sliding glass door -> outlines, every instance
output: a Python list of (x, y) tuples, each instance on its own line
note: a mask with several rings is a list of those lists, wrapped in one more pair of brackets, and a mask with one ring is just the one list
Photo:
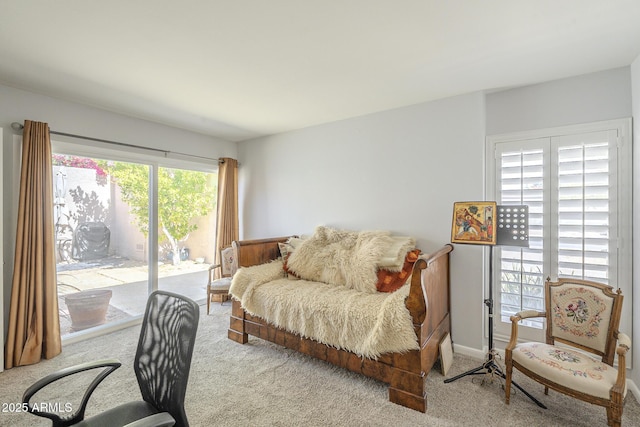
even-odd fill
[(158, 288), (182, 294), (197, 301), (205, 296), (204, 287), (207, 281), (208, 267), (214, 262), (215, 242), (215, 206), (217, 182), (217, 174), (191, 170), (160, 167), (158, 173), (158, 262), (159, 267)]
[(208, 266), (214, 259), (216, 173), (163, 167), (151, 162), (118, 160), (57, 153), (53, 155), (54, 191), (54, 211), (58, 290), (62, 336), (77, 336), (100, 329), (109, 329), (137, 321), (143, 313), (149, 293), (156, 289), (164, 289), (183, 294), (196, 300), (204, 300)]
[[(141, 205), (149, 206), (148, 185), (149, 165), (75, 156), (53, 154), (54, 189), (54, 216), (56, 239), (57, 275), (61, 330), (63, 336), (105, 324), (123, 322), (142, 314), (148, 291), (149, 264), (147, 236), (139, 220)], [(137, 171), (139, 198), (134, 200), (124, 194), (117, 178), (108, 171), (115, 164)]]

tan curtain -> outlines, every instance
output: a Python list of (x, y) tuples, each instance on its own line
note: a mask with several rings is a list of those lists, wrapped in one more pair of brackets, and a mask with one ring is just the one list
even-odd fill
[[(220, 249), (230, 245), (232, 241), (238, 240), (239, 236), (238, 207), (238, 164), (237, 160), (229, 158), (222, 158), (219, 160), (218, 183), (217, 216), (216, 239), (216, 263), (220, 264)], [(215, 273), (219, 275), (220, 268)]]
[(51, 358), (61, 353), (61, 343), (56, 280), (55, 249), (55, 240), (53, 224), (53, 193), (52, 158), (49, 129), (46, 123), (28, 121), (24, 124), (19, 204), (14, 268), (9, 316), (9, 327), (5, 351), (5, 364), (6, 368), (37, 363), (43, 358)]

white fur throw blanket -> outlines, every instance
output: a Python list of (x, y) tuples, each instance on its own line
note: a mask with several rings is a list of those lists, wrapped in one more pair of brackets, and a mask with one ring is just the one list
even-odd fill
[(419, 349), (410, 314), (404, 302), (409, 292), (408, 283), (394, 293), (375, 293), (363, 292), (343, 286), (304, 280), (293, 280), (282, 277), (283, 262), (279, 260), (256, 266), (240, 268), (234, 276), (230, 290), (232, 297), (240, 301), (246, 311), (286, 330), (337, 348), (348, 350), (361, 356), (375, 359), (381, 354), (389, 352), (404, 352), (410, 350)]
[(288, 270), (294, 273), (299, 277), (308, 280), (343, 286), (360, 291), (376, 293), (377, 271), (379, 267), (397, 271), (401, 270), (407, 252), (415, 247), (415, 240), (408, 237), (392, 237), (389, 231), (364, 231), (358, 232), (338, 230), (322, 226), (318, 226), (311, 237), (304, 239), (290, 256), (287, 263)]

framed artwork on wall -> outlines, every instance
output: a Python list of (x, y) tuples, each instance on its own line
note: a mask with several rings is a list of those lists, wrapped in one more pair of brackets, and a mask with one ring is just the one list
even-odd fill
[(453, 212), (451, 239), (452, 243), (491, 245), (496, 245), (496, 202), (455, 202)]

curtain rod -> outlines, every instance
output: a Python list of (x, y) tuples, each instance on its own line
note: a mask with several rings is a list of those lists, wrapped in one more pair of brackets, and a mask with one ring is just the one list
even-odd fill
[[(184, 153), (158, 149), (154, 148), (141, 146), (132, 144), (86, 136), (50, 130), (50, 134), (52, 134), (74, 138), (83, 139), (97, 142), (101, 142), (125, 147), (134, 148), (162, 153), (166, 157), (170, 154), (175, 154), (183, 156), (196, 158), (217, 161), (222, 161), (218, 158), (212, 158)], [(25, 126), (17, 122), (13, 122), (10, 127), (15, 131), (22, 131)]]

